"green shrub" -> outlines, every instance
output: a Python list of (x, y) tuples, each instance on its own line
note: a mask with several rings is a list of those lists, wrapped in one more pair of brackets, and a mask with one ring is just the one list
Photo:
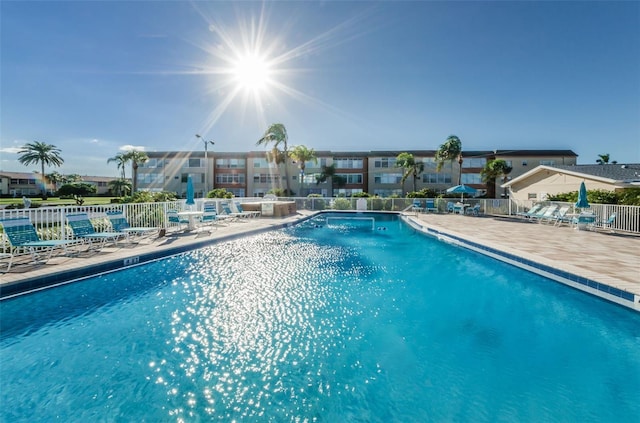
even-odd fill
[(338, 210), (350, 210), (351, 208), (351, 203), (350, 199), (344, 198), (336, 198), (333, 202), (333, 209)]

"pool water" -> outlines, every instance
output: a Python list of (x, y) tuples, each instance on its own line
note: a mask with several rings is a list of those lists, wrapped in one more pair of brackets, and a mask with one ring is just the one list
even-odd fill
[(0, 421), (145, 421), (398, 422), (483, 421), (637, 421), (640, 414), (640, 314), (488, 258), (417, 233), (393, 216), (377, 216), (372, 230), (371, 222), (313, 219), (297, 226), (220, 244), (157, 262), (1, 302)]

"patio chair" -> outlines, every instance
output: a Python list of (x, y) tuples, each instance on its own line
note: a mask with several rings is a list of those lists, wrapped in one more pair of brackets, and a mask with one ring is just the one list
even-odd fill
[(516, 213), (516, 216), (522, 217), (527, 219), (536, 214), (543, 206), (542, 204), (535, 204), (532, 208), (527, 211), (524, 212), (520, 212)]
[(229, 203), (233, 212), (237, 213), (246, 214), (248, 217), (253, 218), (259, 217), (262, 213), (259, 211), (245, 211), (239, 201), (234, 201)]
[(154, 227), (132, 227), (124, 215), (122, 211), (110, 211), (105, 213), (109, 220), (114, 231), (118, 232), (122, 232), (126, 234), (127, 240), (131, 242), (131, 236), (141, 236), (145, 234), (149, 234), (158, 231), (158, 228)]
[(94, 227), (87, 213), (78, 213), (76, 214), (70, 214), (66, 215), (67, 221), (73, 233), (74, 237), (80, 240), (89, 242), (88, 249), (92, 248), (94, 240), (98, 242), (98, 250), (102, 249), (110, 240), (116, 245), (119, 238), (128, 236), (123, 232), (113, 232), (109, 231), (97, 232)]
[(414, 200), (411, 208), (412, 212), (419, 213), (424, 211), (425, 209), (422, 205), (421, 201), (417, 200)]
[(612, 232), (614, 232), (612, 228), (615, 221), (617, 217), (617, 213), (612, 213), (609, 217), (608, 219), (604, 220), (596, 221), (594, 225), (594, 228), (599, 229), (607, 229), (607, 228)]
[(220, 221), (226, 219), (218, 215), (217, 210), (216, 204), (212, 202), (205, 202), (203, 205), (203, 214), (200, 218), (200, 223), (203, 225), (215, 225)]
[(550, 205), (542, 208), (536, 213), (528, 218), (532, 221), (538, 222), (538, 223), (543, 220), (553, 216), (557, 210), (558, 206), (554, 205)]
[(221, 202), (220, 205), (223, 211), (220, 216), (224, 216), (229, 219), (234, 220), (241, 218), (245, 219), (249, 217), (248, 213), (243, 213), (233, 212), (229, 203), (227, 202)]
[(435, 201), (433, 200), (426, 200), (425, 205), (425, 212), (437, 212), (438, 210), (438, 209), (435, 204)]
[(447, 212), (449, 213), (453, 213), (454, 211), (454, 203), (452, 202), (447, 202)]
[(186, 230), (187, 226), (188, 228), (189, 220), (185, 218), (181, 218), (177, 213), (179, 213), (175, 210), (169, 210), (166, 214), (167, 219), (167, 223), (169, 227), (176, 227), (177, 225), (178, 230), (182, 229), (182, 225), (184, 225)]
[(465, 210), (465, 214), (469, 215), (478, 216), (480, 215), (480, 210), (481, 206), (479, 202), (472, 207), (468, 208)]
[(570, 206), (562, 206), (558, 211), (555, 216), (553, 220), (554, 222), (554, 226), (560, 226), (564, 223), (571, 223), (571, 218), (567, 216), (567, 214), (570, 208)]
[(48, 252), (47, 258), (42, 262), (45, 263), (50, 259), (55, 248), (62, 248), (66, 255), (68, 252), (67, 247), (78, 243), (72, 240), (42, 240), (37, 233), (28, 216), (13, 218), (0, 219), (0, 225), (3, 229), (6, 239), (9, 243), (9, 247), (1, 256), (4, 258), (9, 258), (7, 272), (10, 271), (15, 256), (18, 255), (21, 249), (28, 250), (32, 257), (35, 263), (38, 257), (38, 252)]

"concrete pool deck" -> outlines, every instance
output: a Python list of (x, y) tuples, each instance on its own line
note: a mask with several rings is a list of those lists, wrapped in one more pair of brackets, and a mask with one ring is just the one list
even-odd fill
[[(548, 224), (537, 224), (514, 218), (491, 216), (476, 217), (445, 214), (411, 214), (404, 215), (420, 226), (506, 252), (640, 296), (640, 236), (604, 232), (578, 231), (567, 226), (558, 227)], [(172, 232), (163, 237), (151, 236), (136, 244), (128, 244), (122, 241), (115, 246), (107, 246), (101, 251), (85, 251), (86, 246), (71, 256), (55, 255), (45, 264), (31, 264), (27, 256), (17, 259), (9, 273), (0, 273), (0, 288), (5, 292), (10, 291), (9, 287), (56, 277), (61, 278), (80, 269), (93, 268), (107, 262), (119, 263), (122, 268), (122, 262), (139, 257), (154, 255), (160, 256), (171, 251), (194, 248), (218, 241), (222, 241), (291, 224), (314, 213), (303, 210), (294, 215), (283, 218), (259, 218), (221, 224), (209, 232)]]

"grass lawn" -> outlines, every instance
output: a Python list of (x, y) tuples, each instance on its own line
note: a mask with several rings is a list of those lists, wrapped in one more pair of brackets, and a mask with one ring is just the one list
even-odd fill
[[(46, 201), (39, 198), (31, 198), (32, 205), (38, 205), (41, 207), (64, 205), (76, 205), (75, 201), (72, 199), (60, 199), (57, 197), (49, 197)], [(110, 204), (112, 199), (117, 197), (83, 197), (84, 201), (83, 205), (99, 205)], [(0, 206), (4, 206), (12, 204), (18, 204), (22, 205), (23, 203), (21, 198), (0, 198)]]

